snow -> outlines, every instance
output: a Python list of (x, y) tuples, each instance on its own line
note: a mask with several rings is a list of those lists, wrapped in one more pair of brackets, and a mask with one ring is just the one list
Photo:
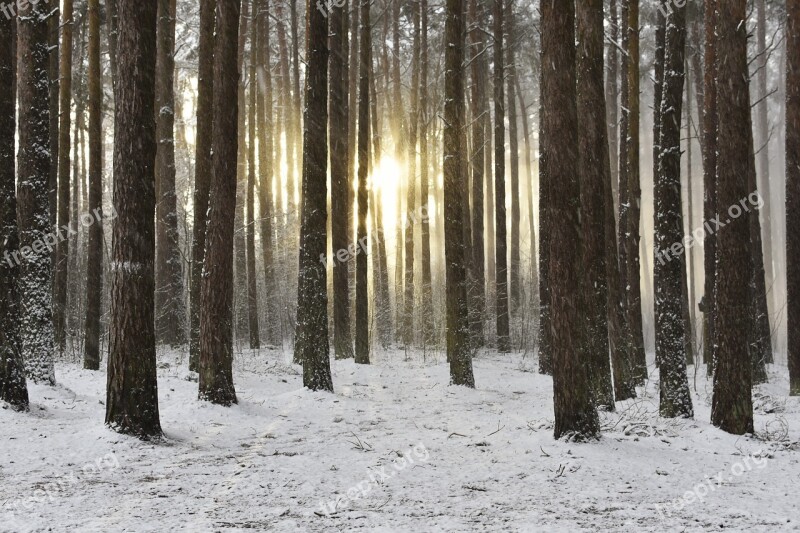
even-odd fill
[(105, 372), (90, 372), (75, 364), (57, 364), (57, 387), (30, 384), (31, 413), (0, 409), (0, 531), (415, 531), (698, 531), (712, 529), (770, 532), (800, 530), (796, 490), (800, 476), (800, 398), (788, 398), (785, 370), (771, 367), (771, 382), (755, 390), (757, 437), (737, 437), (719, 431), (710, 424), (711, 383), (700, 373), (691, 385), (697, 420), (669, 420), (658, 418), (657, 371), (639, 400), (617, 403), (618, 413), (602, 414), (604, 433), (599, 443), (579, 444), (552, 439), (552, 379), (536, 374), (536, 360), (520, 355), (480, 354), (474, 361), (477, 390), (448, 386), (448, 371), (442, 353), (380, 353), (372, 366), (357, 366), (351, 361), (332, 361), (335, 395), (304, 390), (299, 366), (292, 365), (289, 351), (237, 352), (235, 375), (239, 404), (228, 409), (197, 401), (197, 384), (186, 368), (186, 354), (160, 354), (159, 391), (164, 442), (148, 443), (114, 433), (104, 426)]

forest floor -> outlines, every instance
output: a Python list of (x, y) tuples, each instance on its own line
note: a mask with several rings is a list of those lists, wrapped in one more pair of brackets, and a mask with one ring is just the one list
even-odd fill
[(185, 354), (167, 353), (160, 355), (159, 392), (164, 442), (148, 443), (114, 433), (104, 426), (106, 372), (89, 372), (74, 364), (57, 364), (58, 387), (30, 386), (32, 405), (27, 415), (0, 408), (0, 531), (161, 531), (544, 531), (800, 531), (800, 398), (788, 398), (786, 373), (773, 367), (770, 382), (755, 391), (757, 436), (739, 437), (723, 433), (710, 424), (711, 383), (702, 377), (692, 378), (696, 420), (669, 420), (658, 418), (657, 372), (651, 368), (651, 379), (637, 400), (617, 403), (617, 413), (602, 413), (604, 437), (596, 443), (582, 444), (553, 440), (552, 380), (538, 374), (535, 358), (482, 353), (474, 361), (477, 390), (448, 386), (448, 369), (441, 354), (390, 352), (378, 354), (372, 366), (357, 366), (351, 361), (333, 361), (335, 394), (304, 391), (299, 367), (291, 364), (288, 351), (247, 351), (237, 355), (235, 373), (239, 404), (229, 409), (197, 401), (197, 383), (185, 367)]

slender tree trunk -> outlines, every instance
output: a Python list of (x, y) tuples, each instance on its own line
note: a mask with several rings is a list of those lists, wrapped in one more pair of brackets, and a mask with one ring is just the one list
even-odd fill
[(13, 29), (16, 22), (0, 16), (0, 250), (2, 254), (0, 261), (0, 401), (6, 402), (18, 410), (27, 410), (29, 403), (20, 338), (19, 261), (14, 257), (19, 254), (19, 238), (17, 228), (15, 168), (16, 92), (15, 88), (16, 72), (14, 39), (15, 35)]
[(184, 323), (185, 319), (182, 261), (179, 245), (177, 201), (175, 182), (176, 175), (174, 130), (175, 114), (174, 74), (175, 62), (176, 0), (158, 0), (158, 40), (156, 102), (158, 148), (156, 162), (157, 217), (156, 230), (157, 253), (156, 262), (156, 278), (157, 342), (175, 347), (185, 343)]
[(292, 133), (292, 151), (294, 166), (291, 170), (296, 179), (293, 180), (297, 196), (302, 194), (299, 174), (302, 163), (302, 154), (300, 151), (300, 140), (302, 137), (302, 118), (300, 83), (300, 62), (299, 51), (300, 53), (298, 22), (298, 0), (290, 0), (290, 15), (292, 51), (292, 99), (291, 99), (294, 129)]
[[(58, 167), (58, 187), (57, 222), (60, 228), (70, 224), (70, 158), (71, 142), (70, 137), (71, 119), (73, 31), (73, 0), (64, 0), (61, 12), (61, 38), (59, 68), (59, 106), (60, 110), (58, 132), (59, 136)], [(66, 345), (66, 318), (69, 248), (70, 239), (66, 238), (57, 243), (55, 262), (53, 320), (56, 346), (60, 353), (64, 352)]]
[[(706, 221), (714, 220), (717, 213), (718, 128), (717, 79), (717, 0), (706, 0), (704, 13), (705, 37), (703, 136), (704, 140), (703, 155), (704, 179), (704, 217)], [(704, 342), (703, 359), (707, 366), (707, 375), (713, 375), (716, 356), (716, 326), (717, 316), (716, 293), (716, 271), (717, 235), (713, 232), (706, 232), (704, 239), (704, 265), (705, 275), (704, 296), (701, 310), (704, 314)]]
[[(357, 238), (359, 243), (367, 241), (367, 221), (369, 206), (367, 183), (369, 160), (369, 79), (371, 67), (371, 44), (370, 1), (360, 0), (360, 34), (359, 78), (358, 121), (358, 180), (357, 191), (358, 217)], [(361, 364), (370, 364), (369, 319), (367, 263), (367, 251), (363, 246), (356, 258), (356, 313), (355, 362)]]
[(786, 28), (787, 50), (786, 73), (786, 169), (787, 257), (787, 303), (788, 361), (790, 380), (790, 395), (800, 396), (800, 0), (787, 0), (787, 15)]
[[(234, 320), (233, 337), (234, 341), (239, 340), (249, 329), (247, 298), (247, 233), (246, 222), (248, 158), (247, 153), (247, 115), (245, 77), (241, 75), (238, 90), (238, 101), (243, 103), (238, 107), (237, 170), (236, 207), (234, 217), (234, 290), (233, 298), (234, 306)], [(241, 7), (238, 40), (238, 54), (237, 59), (240, 73), (244, 73), (247, 38), (250, 17), (249, 10), (253, 0), (242, 0)]]
[(586, 321), (582, 318), (585, 299), (580, 261), (581, 250), (578, 124), (576, 85), (575, 12), (573, 2), (544, 2), (541, 7), (542, 51), (542, 147), (544, 171), (549, 181), (552, 216), (561, 223), (551, 225), (552, 237), (550, 244), (550, 277), (552, 296), (552, 344), (555, 421), (554, 435), (557, 440), (568, 435), (578, 440), (592, 439), (599, 437), (599, 420), (593, 402), (592, 388), (587, 369)]
[(325, 253), (327, 242), (327, 173), (328, 151), (327, 139), (328, 123), (327, 103), (328, 83), (328, 21), (326, 16), (309, 3), (306, 59), (308, 64), (305, 85), (305, 105), (303, 152), (303, 192), (302, 197), (299, 268), (295, 352), (295, 359), (303, 363), (303, 385), (312, 390), (333, 390), (329, 356), (327, 304), (327, 269), (319, 260), (320, 255)]
[(199, 395), (201, 399), (225, 406), (237, 403), (232, 374), (233, 344), (233, 258), (234, 212), (236, 208), (237, 159), (240, 69), (237, 49), (239, 34), (240, 0), (228, 0), (218, 4), (214, 62), (214, 109), (212, 141), (213, 164), (213, 176), (211, 184), (206, 249), (201, 286), (201, 317), (199, 375)]
[(497, 344), (500, 353), (510, 353), (510, 339), (507, 254), (507, 226), (505, 198), (506, 191), (505, 176), (505, 114), (504, 91), (505, 86), (504, 51), (504, 0), (493, 0), (494, 64), (494, 105), (495, 109), (494, 136), (494, 170), (496, 235), (495, 246), (496, 278), (495, 276)]
[[(467, 304), (467, 279), (464, 234), (462, 230), (463, 212), (463, 195), (468, 189), (466, 175), (466, 155), (462, 150), (462, 131), (466, 127), (464, 91), (465, 81), (465, 39), (466, 20), (463, 0), (447, 0), (445, 7), (445, 76), (444, 85), (445, 91), (443, 141), (444, 206), (446, 279), (446, 322), (447, 356), (450, 366), (451, 383), (474, 388), (475, 384), (472, 367), (469, 327), (469, 312)], [(502, 14), (501, 0), (497, 0), (499, 8)]]
[(250, 39), (251, 47), (249, 73), (250, 95), (248, 111), (248, 144), (247, 148), (248, 162), (248, 167), (246, 201), (246, 220), (247, 284), (247, 292), (249, 333), (250, 349), (260, 349), (260, 342), (256, 262), (255, 233), (256, 157), (256, 135), (257, 131), (256, 116), (258, 93), (257, 70), (257, 60), (256, 55), (260, 47), (259, 40), (259, 27), (257, 23), (257, 17), (260, 6), (260, 0), (253, 0), (251, 19), (251, 35)]
[[(539, 129), (540, 149), (539, 174), (539, 227), (540, 243), (539, 266), (539, 294), (540, 308), (539, 339), (539, 374), (553, 375), (553, 365), (551, 316), (550, 265), (550, 234), (551, 230), (550, 217), (550, 178), (546, 172), (548, 168), (545, 154), (542, 150), (541, 140), (544, 135), (544, 128), (543, 123), (540, 119)], [(544, 115), (543, 103), (540, 98), (540, 118)]]
[(660, 364), (660, 416), (671, 418), (693, 418), (693, 409), (686, 368), (686, 325), (683, 314), (684, 302), (681, 279), (685, 279), (685, 266), (680, 257), (670, 256), (673, 244), (683, 242), (683, 220), (681, 206), (681, 136), (682, 100), (685, 76), (686, 6), (676, 5), (664, 20), (665, 47), (662, 71), (663, 79), (660, 107), (656, 112), (660, 121), (657, 171), (655, 185), (655, 279), (656, 357)]
[[(748, 288), (751, 279), (752, 255), (750, 219), (746, 216), (733, 219), (718, 234), (718, 267), (716, 283), (718, 304), (716, 339), (717, 352), (712, 405), (712, 423), (723, 430), (735, 434), (753, 433), (752, 371), (747, 351), (741, 348), (749, 343), (752, 324), (750, 309), (752, 304)], [(748, 176), (742, 169), (748, 169), (754, 156), (749, 145), (747, 130), (750, 126), (750, 105), (747, 77), (747, 53), (746, 0), (727, 0), (718, 4), (717, 37), (717, 78), (726, 82), (717, 84), (718, 109), (726, 111), (719, 114), (718, 202), (720, 206), (733, 206), (748, 195)]]
[(603, 0), (586, 0), (578, 3), (577, 18), (578, 59), (577, 68), (577, 111), (581, 124), (578, 130), (579, 174), (582, 237), (583, 273), (582, 290), (585, 294), (585, 305), (587, 320), (586, 343), (587, 367), (596, 404), (610, 410), (614, 410), (614, 400), (609, 353), (609, 332), (607, 322), (608, 287), (606, 274), (605, 211), (609, 208), (605, 205), (604, 184), (611, 179), (608, 152), (607, 125), (603, 79), (604, 70), (603, 49)]
[(510, 166), (510, 185), (511, 213), (509, 243), (510, 252), (509, 267), (509, 307), (511, 311), (518, 312), (521, 302), (520, 224), (521, 214), (520, 205), (521, 201), (519, 179), (519, 143), (517, 110), (514, 95), (514, 88), (517, 78), (515, 51), (518, 44), (515, 38), (515, 18), (513, 8), (514, 0), (506, 0), (506, 15), (505, 20), (507, 37), (506, 52), (507, 89), (506, 96), (506, 102), (508, 113), (509, 130)]
[[(49, 219), (51, 227), (57, 226), (58, 220), (58, 167), (59, 145), (59, 102), (60, 98), (59, 83), (60, 72), (59, 67), (60, 58), (59, 39), (60, 18), (57, 12), (48, 17), (49, 50), (48, 65), (49, 97), (49, 144), (51, 156), (51, 162), (49, 166), (48, 191)], [(57, 245), (51, 251), (51, 262), (53, 270), (52, 282), (53, 296), (55, 298), (55, 266), (57, 258)], [(16, 27), (19, 31), (19, 22)]]
[[(435, 337), (432, 288), (430, 225), (430, 192), (431, 186), (429, 174), (429, 113), (428, 82), (429, 60), (428, 33), (428, 0), (420, 0), (421, 23), (420, 89), (420, 186), (421, 205), (424, 213), (420, 224), (422, 249), (421, 253), (422, 295), (422, 329), (425, 348), (435, 343)], [(483, 258), (479, 265), (483, 268)], [(474, 241), (472, 250), (476, 250)], [(483, 249), (481, 244), (481, 258)], [(476, 211), (475, 217), (479, 216)], [(480, 207), (482, 213), (482, 203)]]
[(192, 231), (192, 256), (190, 290), (190, 370), (196, 371), (198, 367), (200, 323), (200, 306), (202, 271), (204, 259), (208, 204), (212, 170), (212, 161), (211, 152), (213, 121), (213, 79), (215, 4), (214, 0), (200, 0), (199, 67), (197, 97), (197, 132), (195, 142), (195, 178), (193, 199), (194, 223)]
[(112, 265), (110, 335), (106, 408), (106, 423), (115, 430), (142, 438), (159, 437), (161, 433), (158, 402), (154, 324), (155, 186), (154, 164), (156, 156), (155, 85), (157, 6), (155, 2), (141, 2), (137, 0), (118, 0), (117, 4), (120, 23), (117, 54), (120, 72), (126, 73), (118, 79), (115, 87), (114, 204), (117, 215), (112, 232)]
[(85, 335), (84, 368), (92, 370), (100, 370), (100, 339), (103, 278), (103, 253), (102, 200), (103, 188), (102, 177), (103, 169), (102, 124), (103, 102), (102, 77), (100, 45), (100, 9), (99, 0), (89, 0), (88, 12), (89, 24), (89, 83), (89, 211), (93, 214), (95, 221), (89, 229), (87, 258)]
[(619, 107), (619, 73), (620, 69), (619, 40), (620, 26), (619, 21), (618, 0), (610, 0), (609, 13), (609, 37), (611, 42), (607, 48), (607, 58), (608, 68), (606, 82), (606, 87), (609, 131), (608, 132), (612, 186), (612, 204), (609, 204), (609, 208), (613, 208), (613, 214), (616, 233), (616, 221), (619, 211), (617, 203), (619, 196)]

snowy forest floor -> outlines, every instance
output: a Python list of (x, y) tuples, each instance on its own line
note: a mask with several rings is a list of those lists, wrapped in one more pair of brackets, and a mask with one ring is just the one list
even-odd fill
[(377, 354), (373, 366), (333, 361), (335, 395), (303, 390), (300, 367), (291, 364), (287, 351), (245, 351), (236, 357), (235, 375), (239, 404), (229, 409), (197, 401), (197, 385), (185, 367), (186, 354), (168, 353), (160, 355), (159, 389), (164, 442), (148, 443), (114, 433), (104, 426), (105, 372), (89, 372), (74, 364), (57, 364), (58, 387), (30, 386), (31, 412), (25, 415), (0, 408), (0, 531), (395, 531), (697, 531), (719, 529), (739, 531), (800, 531), (797, 489), (800, 482), (800, 398), (788, 398), (785, 371), (771, 368), (770, 382), (755, 391), (756, 437), (736, 437), (721, 432), (710, 424), (711, 383), (698, 375), (693, 393), (696, 420), (659, 419), (657, 372), (651, 366), (651, 379), (637, 400), (617, 403), (617, 413), (601, 413), (605, 431), (599, 443), (580, 444), (553, 440), (552, 380), (538, 374), (534, 357), (481, 353), (474, 361), (477, 390), (448, 386), (448, 369), (442, 354), (406, 354), (398, 350)]

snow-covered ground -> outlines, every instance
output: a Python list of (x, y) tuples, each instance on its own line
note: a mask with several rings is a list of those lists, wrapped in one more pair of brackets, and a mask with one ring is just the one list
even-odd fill
[(730, 436), (709, 425), (711, 384), (699, 376), (693, 386), (696, 421), (673, 421), (657, 418), (657, 372), (639, 400), (619, 403), (617, 413), (602, 415), (606, 432), (599, 443), (577, 444), (552, 439), (552, 379), (538, 375), (534, 358), (481, 353), (474, 362), (477, 390), (448, 386), (448, 370), (441, 354), (384, 353), (369, 367), (333, 361), (335, 395), (303, 390), (299, 367), (289, 364), (290, 353), (264, 350), (239, 354), (235, 374), (239, 405), (227, 409), (196, 401), (197, 387), (177, 353), (162, 356), (159, 374), (160, 410), (165, 442), (147, 444), (104, 428), (105, 372), (94, 373), (70, 364), (57, 365), (58, 387), (31, 386), (32, 409), (27, 415), (0, 408), (0, 531), (400, 531), (740, 531), (800, 531), (800, 398), (788, 398), (785, 371), (773, 370), (770, 383), (757, 389), (755, 438)]

